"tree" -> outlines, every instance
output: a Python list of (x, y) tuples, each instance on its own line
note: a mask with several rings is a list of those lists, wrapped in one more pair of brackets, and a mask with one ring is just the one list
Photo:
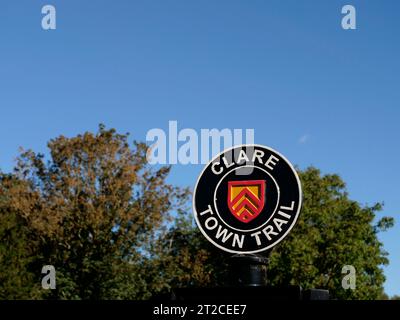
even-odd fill
[[(129, 146), (127, 134), (122, 135), (101, 126), (96, 134), (88, 133), (71, 138), (61, 136), (49, 142), (50, 157), (46, 163), (44, 156), (29, 150), (21, 153), (13, 174), (0, 174), (0, 298), (15, 299), (146, 299), (177, 287), (194, 287), (226, 285), (228, 281), (229, 255), (211, 245), (200, 233), (188, 208), (188, 190), (175, 187), (166, 182), (170, 167), (152, 167), (146, 161), (147, 146), (140, 143)], [(381, 266), (388, 263), (387, 255), (376, 235), (393, 225), (393, 218), (384, 217), (373, 225), (376, 214), (383, 207), (379, 204), (364, 207), (348, 197), (343, 180), (338, 175), (322, 175), (315, 167), (299, 172), (303, 187), (304, 201), (302, 212), (292, 232), (270, 253), (269, 284), (278, 286), (296, 284), (305, 288), (328, 288), (334, 299), (385, 299), (382, 286), (385, 280)], [(43, 265), (53, 265), (56, 269), (57, 289), (48, 292), (40, 288), (41, 270)], [(352, 265), (356, 271), (356, 290), (342, 289), (343, 265)]]
[(32, 241), (27, 223), (21, 216), (15, 214), (10, 207), (10, 195), (15, 190), (19, 188), (25, 188), (24, 184), (17, 180), (12, 175), (0, 174), (0, 299), (24, 299), (40, 297), (38, 277), (40, 271), (36, 274), (30, 270), (30, 265), (34, 259), (34, 255), (37, 250), (37, 242)]
[[(7, 203), (8, 212), (24, 222), (38, 245), (34, 250), (36, 255), (30, 266), (30, 270), (40, 270), (42, 265), (54, 265), (57, 273), (57, 290), (47, 292), (46, 298), (71, 299), (146, 298), (150, 296), (150, 289), (141, 268), (148, 264), (149, 249), (151, 242), (166, 227), (166, 223), (171, 220), (171, 213), (180, 208), (187, 200), (187, 191), (172, 186), (164, 182), (171, 168), (163, 167), (156, 170), (148, 166), (146, 159), (147, 146), (136, 142), (133, 150), (128, 146), (128, 135), (117, 134), (113, 129), (107, 130), (101, 125), (98, 134), (86, 133), (73, 138), (59, 137), (50, 141), (49, 145), (51, 160), (45, 163), (43, 155), (28, 151), (23, 152), (19, 158), (15, 172), (16, 178), (25, 187), (9, 189)], [(152, 288), (152, 292), (157, 292), (157, 288)]]
[[(382, 204), (377, 204), (363, 207), (355, 201), (349, 199), (348, 194), (345, 190), (345, 184), (338, 175), (329, 175), (321, 176), (320, 171), (314, 168), (310, 168), (300, 174), (304, 192), (304, 205), (299, 221), (293, 231), (271, 255), (271, 284), (299, 284), (306, 288), (316, 287), (329, 289), (334, 298), (343, 299), (375, 299), (382, 295), (385, 278), (381, 266), (388, 264), (387, 255), (377, 237), (377, 233), (385, 230), (393, 225), (393, 219), (384, 217), (374, 226), (375, 213), (382, 209)], [(356, 273), (356, 290), (344, 290), (342, 286), (342, 268), (346, 265), (354, 266)]]

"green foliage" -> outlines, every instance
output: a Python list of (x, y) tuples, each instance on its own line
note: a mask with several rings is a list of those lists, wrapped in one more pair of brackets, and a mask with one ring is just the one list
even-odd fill
[[(300, 218), (296, 226), (286, 239), (271, 253), (271, 265), (270, 270), (271, 284), (277, 285), (290, 284), (299, 284), (304, 288), (324, 288), (329, 289), (332, 296), (339, 299), (377, 299), (382, 293), (384, 280), (385, 280), (381, 266), (388, 263), (387, 255), (377, 237), (377, 233), (393, 225), (393, 219), (386, 217), (379, 221), (376, 226), (372, 225), (376, 212), (381, 210), (381, 205), (377, 204), (371, 207), (362, 207), (356, 202), (349, 199), (345, 189), (345, 185), (338, 175), (329, 175), (321, 176), (319, 170), (312, 168), (300, 173), (300, 176), (304, 191), (304, 204)], [(357, 290), (343, 290), (342, 285), (342, 268), (345, 264), (355, 266), (357, 279)]]
[[(88, 133), (71, 138), (61, 136), (49, 142), (50, 160), (46, 163), (42, 155), (29, 151), (21, 152), (14, 174), (0, 174), (0, 299), (145, 299), (178, 287), (226, 285), (227, 281), (229, 255), (222, 252), (207, 242), (196, 227), (188, 206), (188, 191), (166, 184), (170, 167), (153, 168), (146, 161), (147, 146), (137, 143), (130, 149), (127, 136), (101, 126), (96, 134)], [(272, 285), (298, 284), (305, 288), (328, 288), (335, 299), (384, 299), (383, 287), (384, 277), (381, 266), (388, 263), (387, 255), (377, 237), (377, 232), (384, 231), (393, 225), (393, 218), (384, 217), (373, 225), (376, 213), (381, 209), (381, 205), (363, 206), (349, 198), (343, 181), (336, 175), (322, 175), (315, 167), (300, 172), (304, 193), (304, 205), (298, 223), (289, 236), (274, 249), (270, 256), (269, 278)], [(49, 291), (41, 290), (41, 268), (45, 265), (54, 265), (57, 273), (57, 289)], [(344, 265), (353, 265), (357, 272), (357, 290), (344, 290), (341, 285), (342, 277), (341, 270)]]
[(37, 249), (37, 244), (30, 237), (30, 232), (25, 220), (10, 209), (9, 204), (9, 193), (10, 189), (18, 188), (20, 183), (10, 175), (5, 175), (1, 174), (0, 179), (0, 280), (0, 299), (24, 299), (40, 297), (39, 284), (37, 275), (40, 275), (40, 270), (35, 274), (31, 269), (31, 264), (34, 259), (33, 255)]
[[(112, 130), (107, 130), (102, 126), (97, 134), (86, 133), (73, 138), (60, 137), (49, 142), (51, 160), (46, 164), (42, 155), (29, 151), (23, 152), (19, 158), (15, 173), (15, 179), (20, 182), (18, 186), (10, 189), (3, 209), (11, 214), (4, 217), (10, 220), (13, 216), (24, 221), (31, 238), (37, 245), (32, 249), (35, 255), (29, 269), (40, 277), (41, 265), (54, 265), (57, 273), (57, 290), (43, 292), (43, 298), (66, 299), (103, 299), (126, 298), (146, 298), (150, 296), (150, 291), (142, 273), (148, 262), (145, 256), (146, 246), (164, 229), (167, 222), (171, 220), (171, 213), (187, 202), (187, 191), (168, 185), (165, 181), (170, 169), (166, 166), (155, 170), (148, 165), (146, 159), (147, 146), (136, 142), (134, 149), (130, 149), (128, 142), (128, 135), (121, 135)], [(23, 247), (30, 244), (21, 238), (5, 249), (5, 257), (16, 252), (23, 254), (17, 268), (25, 269), (25, 251)], [(19, 276), (6, 277), (17, 286), (16, 291), (23, 289), (24, 285), (19, 285)], [(9, 288), (4, 288), (5, 296), (14, 297)], [(8, 269), (6, 260), (1, 267)], [(1, 237), (7, 234), (2, 230)], [(15, 223), (17, 229), (21, 224)]]

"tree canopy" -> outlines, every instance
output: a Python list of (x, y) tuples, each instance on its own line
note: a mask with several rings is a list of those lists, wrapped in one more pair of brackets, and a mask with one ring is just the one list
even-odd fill
[[(205, 240), (196, 227), (188, 205), (190, 198), (190, 191), (166, 183), (171, 167), (156, 167), (148, 164), (146, 158), (148, 147), (142, 143), (129, 144), (129, 134), (118, 134), (114, 129), (108, 130), (102, 124), (97, 133), (86, 133), (70, 138), (62, 136), (49, 141), (50, 158), (47, 162), (45, 157), (30, 150), (21, 152), (13, 173), (0, 173), (0, 299), (147, 299), (156, 294), (178, 287), (226, 285), (229, 255), (215, 248)], [(389, 262), (386, 254), (376, 235), (393, 225), (393, 218), (383, 217), (374, 224), (376, 215), (382, 208), (381, 204), (367, 206), (350, 199), (342, 179), (337, 175), (323, 175), (315, 167), (299, 171), (304, 193), (303, 209), (297, 224), (287, 238), (271, 251), (268, 277), (271, 285), (297, 284), (305, 288), (325, 288), (330, 290), (332, 297), (340, 299), (375, 299), (383, 297), (384, 275), (381, 267)], [(41, 268), (45, 265), (54, 265), (57, 273), (57, 290), (41, 290)], [(355, 290), (343, 290), (341, 269), (345, 265), (355, 266), (357, 279)]]

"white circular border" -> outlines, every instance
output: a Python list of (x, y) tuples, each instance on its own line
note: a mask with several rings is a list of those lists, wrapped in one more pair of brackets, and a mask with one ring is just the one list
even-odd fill
[[(283, 240), (292, 229), (295, 225), (298, 219), (301, 209), (303, 196), (301, 183), (297, 172), (287, 158), (272, 148), (257, 144), (244, 144), (240, 145), (237, 145), (230, 148), (224, 150), (214, 157), (204, 168), (201, 172), (198, 178), (194, 189), (192, 202), (193, 212), (195, 219), (197, 225), (203, 235), (210, 242), (215, 246), (222, 250), (226, 252), (240, 254), (250, 254), (262, 252), (267, 250), (275, 246)], [(212, 240), (203, 229), (198, 219), (198, 214), (196, 210), (195, 203), (195, 196), (197, 191), (197, 187), (200, 180), (203, 174), (209, 166), (209, 165), (223, 154), (232, 150), (239, 148), (248, 148), (250, 147), (256, 148), (257, 147), (265, 149), (272, 152), (276, 154), (287, 163), (294, 174), (299, 188), (299, 201), (297, 211), (294, 219), (292, 224), (284, 234), (277, 240), (268, 246), (264, 248), (258, 250), (248, 251), (237, 251), (225, 248)]]
[[(276, 212), (279, 207), (280, 199), (280, 188), (278, 184), (275, 179), (269, 172), (262, 168), (248, 165), (244, 165), (246, 166), (237, 167), (232, 169), (225, 174), (220, 180), (217, 185), (215, 190), (214, 191), (214, 200), (213, 202), (215, 210), (218, 216), (223, 223), (224, 224), (228, 227), (236, 231), (242, 232), (245, 233), (249, 233), (263, 227), (264, 226), (270, 221), (275, 214)], [(273, 181), (277, 189), (278, 195), (277, 202), (272, 214), (271, 215), (266, 222), (264, 222), (261, 226), (248, 230), (244, 230), (235, 228), (231, 226), (223, 219), (222, 218), (218, 210), (218, 208), (216, 204), (217, 196), (216, 198), (216, 193), (223, 179), (230, 173), (235, 170), (237, 170), (241, 168), (245, 168), (246, 167), (253, 167), (262, 171), (266, 173)]]

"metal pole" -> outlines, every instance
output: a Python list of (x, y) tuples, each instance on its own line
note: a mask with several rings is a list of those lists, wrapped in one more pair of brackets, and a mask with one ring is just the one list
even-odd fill
[(253, 254), (238, 254), (231, 257), (231, 274), (230, 276), (232, 286), (246, 287), (267, 286), (267, 268), (269, 260), (269, 253), (265, 256)]

